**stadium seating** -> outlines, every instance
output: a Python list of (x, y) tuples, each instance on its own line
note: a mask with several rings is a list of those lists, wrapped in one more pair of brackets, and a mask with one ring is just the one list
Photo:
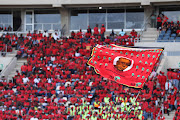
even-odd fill
[[(79, 38), (75, 35), (74, 38), (65, 38), (54, 40), (54, 37), (41, 37), (41, 39), (37, 40), (37, 36), (42, 36), (38, 34), (32, 34), (31, 37), (22, 37), (17, 39), (20, 40), (20, 44), (17, 44), (18, 47), (17, 58), (21, 59), (22, 57), (27, 58), (28, 63), (21, 66), (21, 71), (17, 73), (9, 83), (7, 83), (5, 78), (0, 79), (1, 83), (0, 87), (1, 91), (0, 98), (0, 113), (1, 117), (0, 120), (22, 118), (23, 120), (32, 118), (45, 119), (61, 120), (68, 119), (77, 120), (81, 119), (86, 120), (95, 120), (129, 118), (139, 120), (150, 118), (155, 120), (159, 113), (162, 105), (160, 101), (165, 98), (165, 81), (163, 73), (159, 75), (153, 75), (150, 80), (145, 83), (146, 88), (142, 90), (130, 88), (116, 83), (103, 78), (99, 75), (95, 74), (94, 70), (86, 64), (90, 55), (92, 47), (96, 44), (105, 44), (130, 45), (128, 46), (134, 45), (133, 42), (129, 36), (125, 37), (117, 37), (114, 39), (106, 39), (103, 41), (93, 36), (87, 39)], [(135, 103), (136, 96), (138, 98)], [(173, 105), (170, 102), (169, 105)], [(137, 96), (140, 93), (138, 97)]]

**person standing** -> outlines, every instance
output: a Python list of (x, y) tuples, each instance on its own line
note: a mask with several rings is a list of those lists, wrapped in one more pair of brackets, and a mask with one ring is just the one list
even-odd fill
[(157, 30), (159, 30), (162, 24), (162, 17), (161, 19), (160, 15), (158, 15), (157, 20)]
[(104, 36), (106, 29), (104, 26), (104, 24), (102, 24), (102, 26), (100, 30), (101, 30), (101, 38), (103, 42), (105, 38), (104, 37)]
[(153, 29), (156, 25), (156, 16), (153, 12), (151, 15), (151, 26)]
[(94, 35), (96, 38), (99, 34), (99, 30), (98, 25), (97, 23), (95, 28), (94, 26)]
[(163, 14), (162, 15), (162, 26), (166, 25), (165, 26), (167, 25), (167, 22), (169, 18)]
[(124, 36), (125, 34), (124, 30), (122, 29), (119, 33), (119, 35)]
[(91, 33), (89, 34), (92, 35), (92, 32), (90, 26), (88, 26), (87, 33)]
[(172, 84), (169, 80), (168, 78), (165, 84), (165, 89), (167, 93), (169, 92), (171, 87), (172, 87)]

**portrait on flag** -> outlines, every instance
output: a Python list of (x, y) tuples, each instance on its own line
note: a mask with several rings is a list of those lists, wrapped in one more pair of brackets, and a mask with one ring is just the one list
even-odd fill
[(130, 70), (133, 66), (134, 61), (130, 59), (120, 56), (119, 56), (115, 58), (113, 62), (113, 65), (116, 66), (114, 67), (120, 71), (126, 71)]

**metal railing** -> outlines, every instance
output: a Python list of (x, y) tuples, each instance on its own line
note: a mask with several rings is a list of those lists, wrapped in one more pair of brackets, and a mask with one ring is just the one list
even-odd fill
[(0, 52), (1, 53), (7, 53), (7, 43), (2, 49)]
[(164, 113), (164, 109), (163, 104), (162, 102), (161, 108), (158, 113), (157, 118), (156, 116), (156, 120), (158, 120), (159, 115), (160, 117), (161, 110), (163, 115)]
[(149, 18), (150, 20), (151, 15), (147, 17), (144, 23), (141, 28), (141, 30), (138, 35), (139, 36), (141, 37), (139, 39), (141, 40), (137, 42), (140, 42), (141, 41), (143, 32), (146, 31), (148, 23), (149, 24), (151, 25), (151, 23), (149, 23)]
[(169, 51), (165, 53), (168, 55), (166, 56), (180, 56), (180, 51)]
[(61, 33), (61, 37), (64, 37), (66, 30), (65, 31), (66, 24), (64, 24), (60, 31)]
[(2, 55), (6, 55), (7, 53), (8, 45), (10, 42), (9, 40), (5, 45), (0, 52), (1, 55), (0, 56)]
[(8, 79), (8, 76), (12, 70), (12, 67), (13, 69), (16, 65), (17, 59), (15, 55), (8, 64), (8, 66), (7, 64), (5, 68), (3, 68), (3, 69), (0, 73), (0, 77), (5, 76), (7, 79), (6, 83), (7, 82), (9, 82)]

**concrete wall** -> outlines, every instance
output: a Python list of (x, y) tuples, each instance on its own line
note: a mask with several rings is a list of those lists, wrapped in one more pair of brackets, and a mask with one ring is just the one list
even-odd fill
[(167, 60), (166, 64), (167, 68), (175, 68), (180, 69), (180, 56), (166, 56), (166, 62)]
[(174, 69), (180, 69), (180, 56), (164, 56), (163, 60), (162, 60), (160, 65), (157, 71), (159, 74), (160, 71), (165, 72), (165, 75), (167, 73), (167, 69), (171, 68)]
[(164, 50), (165, 52), (172, 51), (180, 51), (180, 42), (138, 42), (140, 43), (135, 43), (135, 46), (139, 46), (142, 47), (140, 46), (147, 47), (164, 47), (165, 49)]

